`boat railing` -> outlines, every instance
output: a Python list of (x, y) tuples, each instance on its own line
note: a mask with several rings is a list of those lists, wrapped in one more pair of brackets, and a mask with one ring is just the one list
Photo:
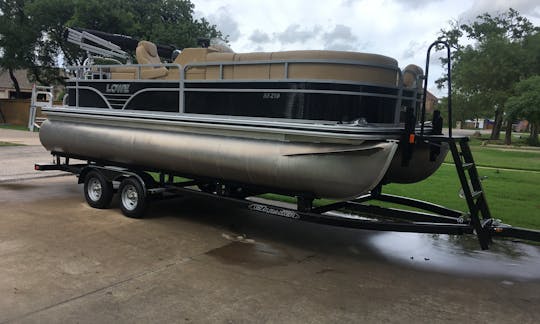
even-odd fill
[(289, 79), (289, 68), (291, 64), (324, 64), (343, 65), (360, 66), (383, 69), (387, 70), (394, 71), (399, 75), (399, 80), (395, 80), (399, 83), (395, 86), (400, 86), (399, 82), (402, 82), (402, 73), (399, 67), (393, 65), (379, 64), (357, 60), (340, 60), (318, 59), (289, 59), (285, 60), (262, 60), (240, 61), (225, 61), (187, 63), (183, 68), (185, 72), (189, 69), (195, 67), (202, 67), (219, 66), (219, 80), (223, 80), (223, 75), (224, 67), (228, 66), (249, 65), (278, 65), (276, 64), (284, 65), (284, 72), (283, 79), (285, 80)]
[[(125, 72), (129, 72), (134, 73), (134, 79), (125, 79), (121, 81), (145, 80), (149, 80), (141, 77), (143, 69), (156, 68), (166, 68), (170, 71), (172, 69), (181, 72), (183, 67), (179, 64), (173, 63), (161, 63), (159, 64), (102, 64), (104, 65), (96, 64), (88, 65), (70, 66), (66, 67), (66, 70), (73, 72), (74, 76), (70, 81), (93, 80), (104, 80), (111, 81), (111, 74), (116, 72), (120, 73)], [(181, 81), (182, 78), (177, 79), (168, 79), (168, 81)], [(160, 81), (164, 80), (158, 79)]]
[[(232, 79), (235, 81), (247, 81), (254, 82), (261, 81), (265, 82), (270, 81), (275, 82), (292, 80), (289, 76), (289, 67), (293, 64), (325, 64), (342, 65), (359, 66), (382, 69), (396, 72), (396, 81), (395, 88), (401, 88), (403, 85), (403, 74), (399, 67), (391, 65), (379, 64), (354, 60), (336, 60), (314, 59), (298, 59), (292, 60), (255, 60), (251, 61), (197, 62), (182, 65), (174, 63), (148, 64), (99, 64), (71, 66), (65, 68), (70, 71), (75, 71), (75, 79), (94, 80), (110, 79), (110, 73), (114, 70), (125, 70), (134, 69), (136, 73), (134, 80), (149, 80), (146, 78), (141, 78), (141, 70), (145, 68), (159, 68), (163, 67), (168, 69), (173, 68), (183, 72), (179, 76), (179, 80), (183, 79), (188, 82), (194, 82), (198, 79), (185, 79), (186, 72), (191, 68), (204, 67), (219, 67), (219, 77), (217, 80), (224, 81), (231, 81), (231, 79), (224, 79), (224, 68), (227, 66), (271, 65), (284, 65), (284, 74), (282, 79)], [(322, 81), (326, 82), (337, 81), (341, 83), (343, 80), (311, 79), (310, 77), (310, 81)], [(384, 85), (378, 84), (361, 83), (367, 85), (377, 85), (382, 86)], [(217, 79), (200, 79), (200, 81), (216, 80)], [(170, 81), (177, 79), (166, 79)], [(159, 80), (163, 81), (165, 79), (154, 79)], [(383, 86), (388, 87), (388, 84)], [(358, 82), (353, 83), (358, 84)]]
[(452, 136), (452, 129), (453, 125), (452, 116), (452, 93), (451, 70), (451, 59), (450, 46), (447, 42), (441, 41), (434, 41), (429, 47), (426, 56), (426, 62), (424, 82), (424, 92), (422, 105), (421, 118), (421, 132), (420, 134), (422, 138), (424, 135), (424, 127), (426, 111), (427, 87), (428, 81), (431, 50), (435, 47), (438, 51), (442, 45), (442, 47), (446, 48), (447, 56), (447, 68), (447, 98), (448, 137), (451, 138)]
[[(81, 88), (80, 82), (118, 82), (122, 83), (129, 82), (148, 82), (149, 80), (161, 82), (167, 81), (170, 82), (178, 83), (179, 97), (180, 106), (183, 107), (183, 95), (184, 83), (183, 70), (180, 64), (170, 63), (162, 63), (158, 64), (109, 64), (101, 65), (97, 64), (89, 65), (70, 66), (66, 67), (66, 70), (71, 71), (74, 77), (69, 80), (75, 83), (75, 107), (79, 107), (80, 96), (79, 92)], [(158, 69), (163, 68), (167, 69), (167, 74), (172, 70), (177, 70), (179, 74), (179, 79), (173, 79), (163, 80), (159, 79), (155, 80), (142, 78), (142, 76), (144, 69)], [(114, 79), (112, 77), (113, 73), (123, 73), (132, 75), (134, 78)], [(68, 86), (67, 88), (73, 88), (73, 86)]]
[[(187, 71), (192, 68), (203, 67), (219, 67), (219, 77), (216, 81), (231, 81), (228, 79), (224, 79), (224, 71), (227, 66), (274, 65), (283, 65), (283, 75), (282, 79), (257, 79), (241, 80), (245, 82), (289, 82), (297, 80), (289, 78), (289, 69), (292, 64), (321, 64), (344, 65), (377, 68), (395, 72), (396, 74), (396, 83), (393, 88), (397, 90), (397, 95), (377, 94), (365, 92), (345, 93), (342, 91), (322, 91), (302, 89), (294, 89), (293, 92), (302, 93), (311, 92), (331, 94), (342, 94), (383, 97), (396, 99), (396, 113), (395, 120), (399, 121), (399, 117), (403, 96), (403, 74), (401, 70), (398, 66), (385, 64), (379, 64), (358, 60), (340, 60), (318, 59), (288, 59), (284, 60), (260, 60), (238, 61), (195, 62), (184, 65), (182, 75), (186, 75)], [(365, 82), (361, 85), (391, 88), (391, 86)], [(310, 81), (347, 83), (343, 80), (326, 80), (328, 79), (315, 80), (310, 79)], [(407, 89), (413, 91), (413, 104), (416, 105), (417, 101), (417, 89)], [(191, 88), (184, 91), (210, 91), (207, 89), (201, 89)], [(232, 92), (242, 92), (249, 91), (249, 89), (239, 89), (231, 89)], [(357, 85), (360, 82), (352, 82)], [(240, 81), (236, 79), (233, 81)]]
[(42, 86), (33, 84), (30, 104), (29, 111), (29, 117), (27, 126), (29, 131), (33, 132), (35, 128), (40, 128), (42, 122), (46, 119), (42, 117), (38, 117), (38, 109), (44, 107), (53, 107), (54, 94), (53, 96), (54, 86)]
[[(226, 89), (227, 92), (283, 92), (352, 95), (377, 97), (395, 99), (396, 114), (394, 120), (399, 123), (403, 98), (411, 102), (414, 107), (422, 100), (417, 87), (405, 88), (403, 84), (403, 73), (398, 66), (355, 60), (302, 59), (288, 59), (284, 60), (262, 60), (240, 61), (195, 62), (182, 65), (173, 63), (151, 64), (123, 64), (93, 65), (71, 66), (66, 68), (73, 72), (74, 77), (70, 80), (74, 83), (77, 108), (79, 104), (79, 82), (158, 82), (177, 83), (179, 92), (179, 112), (185, 112), (185, 92), (221, 92), (225, 90), (219, 87), (211, 88), (186, 87), (185, 84), (195, 84), (203, 82), (230, 82), (255, 83), (271, 82), (282, 83), (301, 81), (290, 76), (290, 66), (297, 64), (326, 64), (374, 68), (395, 72), (396, 78), (395, 85), (355, 81), (327, 79), (308, 79), (311, 82), (353, 84), (371, 87), (379, 87), (393, 90), (395, 93), (384, 93), (369, 91), (322, 90), (316, 89), (281, 89), (277, 88), (265, 89), (242, 87), (231, 89)], [(249, 66), (251, 65), (283, 65), (283, 78), (275, 79), (226, 79), (224, 71), (229, 66)], [(186, 75), (190, 69), (203, 67), (219, 67), (218, 78), (214, 79), (187, 79)], [(144, 69), (167, 68), (169, 76), (165, 78), (148, 79), (141, 76)], [(112, 78), (113, 71), (120, 72), (132, 71), (134, 78)], [(178, 70), (178, 77), (170, 75), (173, 70)], [(404, 90), (408, 91), (408, 95), (404, 96)]]

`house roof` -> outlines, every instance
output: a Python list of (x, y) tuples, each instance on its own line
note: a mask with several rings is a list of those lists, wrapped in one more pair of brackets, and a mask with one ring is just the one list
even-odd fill
[(429, 91), (427, 91), (427, 100), (438, 101), (438, 98), (433, 94)]
[[(27, 74), (27, 70), (14, 70), (14, 74), (19, 84), (20, 90), (27, 90), (32, 91), (32, 83), (28, 79)], [(0, 69), (0, 89), (6, 89), (15, 90), (9, 74), (8, 70)]]

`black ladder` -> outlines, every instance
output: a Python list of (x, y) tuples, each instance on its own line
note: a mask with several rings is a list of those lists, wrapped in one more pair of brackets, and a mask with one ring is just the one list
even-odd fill
[[(464, 136), (458, 137), (452, 137), (452, 103), (451, 62), (450, 45), (446, 42), (440, 41), (436, 41), (429, 46), (426, 57), (426, 65), (425, 69), (423, 103), (421, 109), (421, 129), (419, 137), (424, 140), (435, 145), (441, 145), (441, 143), (448, 143), (454, 162), (469, 210), (471, 224), (476, 232), (482, 249), (488, 249), (491, 239), (493, 220), (490, 213), (481, 183), (468, 142), (469, 138)], [(424, 130), (428, 81), (430, 53), (435, 46), (445, 47), (447, 51), (447, 61), (448, 119), (448, 136), (439, 135), (425, 136)], [(441, 128), (435, 131), (442, 135), (442, 122), (439, 127)]]
[(463, 192), (463, 194), (468, 206), (471, 224), (476, 232), (482, 249), (488, 249), (491, 242), (491, 228), (493, 221), (488, 206), (486, 198), (471, 150), (470, 150), (468, 137), (425, 136), (424, 139), (436, 145), (443, 143), (448, 143), (458, 175)]

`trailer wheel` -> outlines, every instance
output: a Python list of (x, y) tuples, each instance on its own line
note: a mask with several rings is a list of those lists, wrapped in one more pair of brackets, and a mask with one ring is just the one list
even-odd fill
[(96, 208), (102, 209), (106, 208), (110, 205), (113, 195), (113, 189), (112, 182), (108, 181), (102, 174), (97, 171), (90, 171), (86, 176), (84, 182), (84, 189), (85, 197), (87, 202), (91, 207)]
[(146, 194), (140, 181), (134, 177), (129, 177), (124, 179), (121, 183), (119, 188), (120, 200), (120, 206), (123, 214), (128, 217), (133, 218), (142, 218), (144, 214), (147, 205)]

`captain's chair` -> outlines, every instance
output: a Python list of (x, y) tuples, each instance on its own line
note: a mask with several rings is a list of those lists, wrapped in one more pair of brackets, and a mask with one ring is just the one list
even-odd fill
[[(156, 45), (150, 42), (146, 41), (140, 41), (136, 49), (136, 56), (138, 64), (162, 64), (158, 54)], [(142, 67), (141, 72), (140, 79), (154, 79), (163, 77), (167, 76), (168, 72), (167, 68), (163, 67), (164, 66), (159, 67)]]

